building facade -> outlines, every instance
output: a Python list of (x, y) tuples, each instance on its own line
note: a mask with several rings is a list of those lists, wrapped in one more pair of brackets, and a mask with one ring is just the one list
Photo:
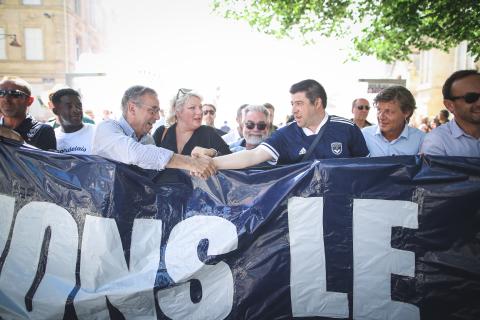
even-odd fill
[[(102, 0), (0, 0), (0, 76), (9, 75), (19, 76), (29, 82), (32, 86), (33, 94), (39, 98), (44, 91), (51, 89), (55, 84), (66, 83), (68, 75), (75, 72), (75, 65), (82, 53), (97, 53), (101, 51), (104, 41), (106, 28), (105, 23), (106, 10)], [(47, 116), (48, 110), (44, 110), (40, 107), (41, 99), (36, 99), (30, 113), (37, 113), (41, 118)], [(10, 45), (13, 37), (5, 35), (15, 35), (20, 47)]]

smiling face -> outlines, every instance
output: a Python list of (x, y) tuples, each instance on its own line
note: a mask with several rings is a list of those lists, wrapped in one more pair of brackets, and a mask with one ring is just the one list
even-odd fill
[(54, 107), (52, 111), (57, 115), (60, 123), (65, 132), (71, 132), (75, 131), (79, 129), (83, 126), (82, 122), (83, 112), (82, 108), (82, 104), (79, 97), (75, 95), (65, 95), (61, 97), (59, 102), (54, 103)]
[(128, 101), (128, 111), (127, 120), (135, 132), (136, 136), (140, 138), (151, 131), (153, 125), (160, 117), (159, 112), (160, 110), (159, 105), (159, 101), (156, 95), (148, 93), (146, 93), (139, 98), (138, 101)]
[(244, 115), (243, 136), (245, 139), (247, 145), (247, 149), (253, 148), (258, 145), (267, 138), (269, 128), (268, 123), (268, 119), (263, 112), (255, 111), (249, 111)]
[(401, 109), (399, 102), (395, 100), (390, 101), (379, 101), (376, 106), (377, 112), (377, 116), (378, 124), (380, 128), (382, 135), (390, 141), (396, 139), (400, 135), (403, 130), (406, 123), (406, 119), (409, 115), (408, 113), (404, 113)]
[[(450, 112), (454, 114), (456, 122), (465, 130), (464, 126), (476, 127), (480, 126), (480, 96), (476, 101), (470, 102), (465, 101), (465, 98), (460, 98), (452, 100), (448, 99), (444, 100), (444, 104)], [(462, 97), (469, 93), (475, 93), (480, 94), (480, 75), (472, 75), (455, 81), (452, 85), (451, 95), (455, 97)]]
[(203, 114), (202, 109), (201, 98), (194, 96), (190, 96), (186, 101), (181, 110), (176, 112), (176, 116), (178, 125), (188, 130), (195, 130), (201, 127)]

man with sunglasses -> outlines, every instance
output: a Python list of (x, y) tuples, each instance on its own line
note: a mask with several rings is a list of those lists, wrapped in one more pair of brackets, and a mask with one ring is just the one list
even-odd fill
[[(279, 129), (257, 147), (250, 150), (245, 150), (229, 155), (217, 157), (213, 159), (217, 169), (237, 169), (249, 167), (268, 161), (272, 164), (289, 164), (316, 159), (362, 157), (367, 156), (369, 152), (360, 129), (347, 119), (327, 114), (325, 110), (327, 103), (327, 96), (325, 90), (321, 84), (314, 80), (308, 79), (295, 84), (290, 88), (292, 109), (295, 121)], [(204, 154), (199, 149), (197, 154)]]
[(28, 107), (33, 103), (34, 98), (31, 94), (30, 85), (23, 79), (15, 77), (4, 77), (0, 82), (0, 109), (3, 116), (0, 120), (0, 125), (6, 127), (15, 131), (21, 135), (25, 142), (40, 149), (47, 150), (56, 150), (56, 138), (52, 127), (37, 121), (30, 115), (27, 112)]
[(203, 123), (208, 126), (212, 127), (219, 136), (222, 136), (227, 133), (215, 127), (215, 124), (214, 124), (216, 116), (216, 107), (212, 104), (203, 104), (202, 108), (203, 116)]
[(352, 103), (352, 112), (354, 116), (351, 120), (361, 129), (368, 126), (371, 126), (372, 124), (366, 120), (368, 116), (370, 108), (369, 101), (363, 98), (356, 98)]
[(249, 105), (244, 108), (243, 123), (243, 137), (236, 142), (229, 145), (231, 152), (237, 152), (243, 150), (248, 150), (253, 149), (265, 140), (269, 135), (269, 131), (270, 127), (269, 122), (269, 110), (262, 105)]
[(426, 137), (421, 147), (421, 153), (432, 155), (455, 156), (480, 157), (480, 73), (475, 70), (461, 70), (453, 73), (445, 82), (442, 89), (445, 107), (454, 115), (454, 119), (432, 130)]
[(154, 141), (150, 133), (154, 124), (159, 118), (160, 109), (157, 94), (153, 89), (142, 86), (133, 86), (126, 90), (121, 101), (122, 115), (118, 120), (107, 120), (99, 124), (95, 132), (92, 153), (110, 159), (128, 164), (133, 164), (145, 169), (162, 170), (170, 168), (184, 169), (197, 176), (207, 178), (216, 172), (211, 158), (206, 157), (195, 158), (174, 153), (169, 150), (155, 146)]

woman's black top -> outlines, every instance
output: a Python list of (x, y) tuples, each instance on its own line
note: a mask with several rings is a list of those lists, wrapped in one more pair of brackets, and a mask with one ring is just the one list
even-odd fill
[[(228, 146), (222, 138), (218, 135), (213, 127), (202, 125), (195, 131), (184, 147), (181, 154), (184, 155), (190, 155), (194, 147), (212, 148), (218, 151), (219, 156), (220, 155), (230, 154), (231, 152)], [(162, 142), (161, 140), (163, 133), (166, 128), (163, 126), (158, 127), (153, 135), (156, 146), (162, 147), (170, 150), (178, 154), (177, 146), (176, 131), (176, 123), (167, 129), (168, 130)]]

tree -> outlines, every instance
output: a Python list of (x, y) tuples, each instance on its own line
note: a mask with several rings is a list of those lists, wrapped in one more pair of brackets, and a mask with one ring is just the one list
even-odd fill
[(477, 62), (480, 57), (480, 0), (474, 0), (213, 0), (214, 10), (223, 13), (225, 17), (248, 21), (250, 25), (260, 31), (279, 37), (294, 37), (301, 36), (307, 42), (314, 42), (316, 35), (351, 39), (353, 47), (352, 58), (362, 55), (374, 55), (377, 59), (390, 63), (396, 60), (408, 60), (412, 51), (436, 48), (446, 51), (467, 40), (469, 52)]

